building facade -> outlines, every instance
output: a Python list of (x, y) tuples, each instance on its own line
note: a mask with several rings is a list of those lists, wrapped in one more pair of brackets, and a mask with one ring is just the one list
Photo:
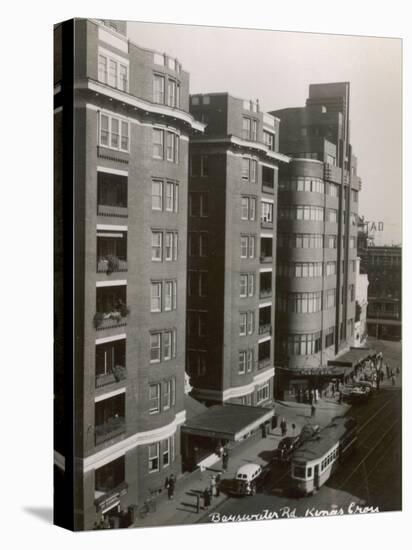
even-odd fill
[(296, 396), (298, 390), (321, 386), (327, 378), (334, 375), (333, 369), (328, 369), (328, 363), (354, 343), (358, 194), (361, 184), (357, 171), (357, 163), (350, 144), (349, 125), (349, 83), (311, 84), (305, 107), (283, 109), (271, 113), (281, 119), (280, 151), (293, 159), (289, 164), (280, 166), (279, 182), (277, 256), (276, 352), (278, 392)]
[[(103, 517), (110, 516), (122, 522), (129, 507), (143, 502), (149, 494), (164, 487), (165, 477), (180, 472), (180, 427), (184, 421), (186, 290), (187, 203), (189, 134), (204, 128), (189, 112), (189, 77), (177, 59), (139, 47), (127, 39), (125, 22), (78, 19), (55, 27), (55, 114), (56, 134), (67, 132), (65, 110), (73, 109), (73, 197), (75, 303), (74, 320), (74, 424), (75, 529), (89, 529)], [(56, 138), (56, 189), (61, 185), (66, 150)], [(64, 334), (59, 328), (56, 333), (56, 369), (58, 373)], [(71, 40), (74, 74), (61, 52)], [(64, 469), (65, 450), (56, 446), (57, 467)], [(63, 271), (68, 269), (57, 262), (57, 288)], [(73, 103), (68, 102), (70, 76), (73, 84)], [(57, 258), (65, 251), (57, 238)], [(64, 315), (56, 301), (57, 317)], [(62, 398), (56, 385), (56, 401)], [(57, 223), (56, 236), (62, 227)]]
[(367, 274), (369, 281), (369, 290), (367, 316), (368, 333), (372, 336), (378, 338), (400, 340), (402, 336), (402, 248), (398, 246), (368, 246), (360, 249), (361, 263), (361, 272)]
[(190, 158), (188, 224), (187, 366), (195, 398), (208, 403), (227, 403), (261, 406), (269, 405), (273, 400), (274, 355), (276, 228), (278, 167), (290, 159), (278, 153), (279, 139), (279, 120), (260, 111), (258, 102), (244, 101), (224, 93), (191, 95), (190, 112), (198, 120), (206, 124), (205, 134), (194, 136), (190, 142)]
[(369, 284), (368, 275), (360, 272), (360, 257), (358, 257), (356, 261), (356, 283), (355, 296), (356, 304), (355, 327), (354, 347), (361, 347), (365, 344), (368, 333), (367, 326), (368, 291)]

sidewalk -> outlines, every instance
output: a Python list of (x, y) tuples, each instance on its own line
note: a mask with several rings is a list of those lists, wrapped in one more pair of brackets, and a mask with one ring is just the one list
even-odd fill
[[(221, 471), (223, 480), (233, 479), (239, 466), (249, 462), (256, 463), (266, 466), (274, 460), (279, 442), (282, 438), (280, 427), (270, 432), (266, 438), (262, 438), (260, 430), (231, 450), (228, 470), (223, 474), (221, 459), (203, 472), (199, 470), (182, 476), (177, 480), (174, 500), (168, 500), (164, 494), (158, 500), (155, 512), (149, 514), (144, 518), (138, 518), (132, 527), (143, 527), (192, 524), (198, 522), (203, 517), (211, 513), (216, 507), (229, 498), (226, 494), (221, 493), (219, 497), (214, 497), (208, 510), (203, 509), (203, 502), (202, 493), (209, 484), (211, 476)], [(317, 404), (315, 418), (310, 417), (310, 405), (289, 402), (277, 401), (275, 407), (279, 420), (284, 417), (287, 423), (287, 435), (298, 435), (303, 425), (309, 423), (323, 427), (329, 423), (334, 416), (343, 415), (351, 407), (346, 404), (339, 404), (330, 400), (321, 399)], [(200, 510), (197, 514), (197, 495), (200, 495)], [(296, 425), (293, 433), (292, 424)]]

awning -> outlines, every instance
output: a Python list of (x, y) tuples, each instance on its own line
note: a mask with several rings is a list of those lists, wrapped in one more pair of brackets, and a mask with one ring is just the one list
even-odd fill
[(243, 405), (225, 404), (212, 406), (200, 414), (188, 419), (182, 427), (183, 433), (218, 439), (224, 439), (234, 441), (238, 441), (265, 422), (270, 420), (274, 414), (274, 408), (268, 409), (261, 407), (255, 407)]
[(328, 361), (328, 366), (336, 366), (353, 368), (363, 361), (370, 358), (374, 357), (378, 354), (374, 349), (370, 348), (351, 348), (349, 351), (334, 359)]
[(378, 318), (380, 319), (371, 318), (367, 318), (367, 323), (370, 324), (374, 324), (392, 326), (401, 326), (403, 321), (399, 320), (384, 319)]

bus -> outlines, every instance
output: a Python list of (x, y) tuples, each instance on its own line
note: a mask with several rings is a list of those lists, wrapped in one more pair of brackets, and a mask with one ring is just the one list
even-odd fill
[(308, 495), (312, 495), (327, 481), (343, 459), (352, 451), (356, 448), (357, 436), (357, 422), (353, 418), (347, 417), (335, 417), (332, 422), (322, 429), (312, 437), (304, 442), (293, 454), (291, 466), (291, 478), (294, 491), (299, 494)]

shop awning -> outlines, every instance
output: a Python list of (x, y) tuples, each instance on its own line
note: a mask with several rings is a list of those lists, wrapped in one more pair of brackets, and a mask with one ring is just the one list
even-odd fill
[(243, 405), (226, 404), (212, 406), (205, 411), (193, 417), (188, 419), (182, 428), (183, 433), (218, 439), (224, 439), (232, 441), (239, 441), (253, 430), (257, 429), (261, 424), (271, 419), (274, 414), (274, 408), (268, 409), (261, 407), (255, 407)]
[(377, 352), (371, 348), (352, 348), (347, 352), (346, 352), (339, 357), (328, 361), (328, 366), (344, 367), (348, 368), (353, 368), (363, 361), (376, 356)]

